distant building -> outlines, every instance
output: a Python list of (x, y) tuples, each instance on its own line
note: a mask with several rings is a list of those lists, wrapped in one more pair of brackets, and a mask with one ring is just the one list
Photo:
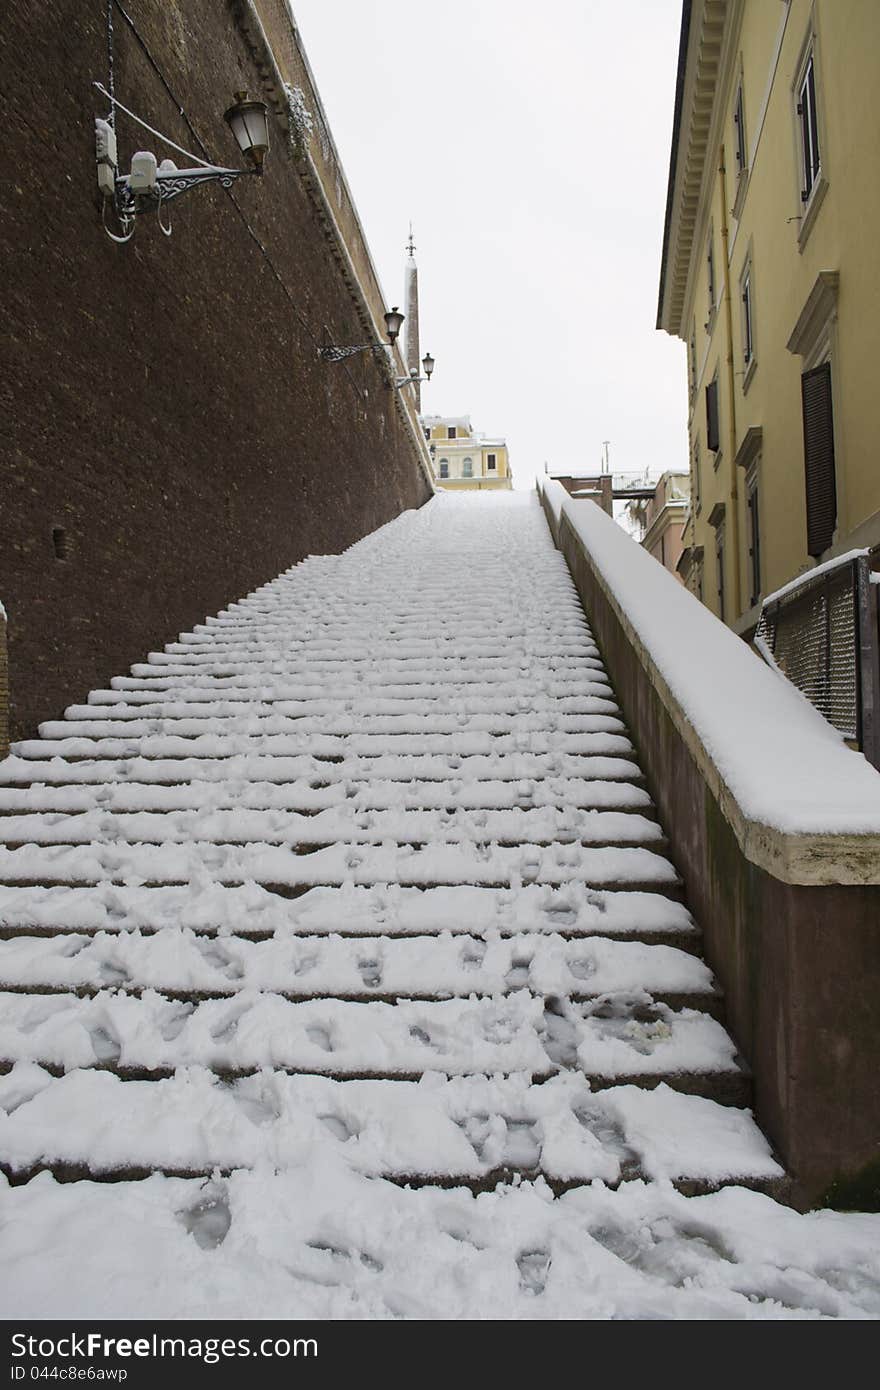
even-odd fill
[(643, 520), (645, 529), (642, 544), (664, 567), (683, 578), (678, 568), (683, 548), (683, 530), (688, 511), (690, 495), (690, 477), (688, 473), (665, 472), (657, 482), (653, 498), (643, 503), (644, 509)]
[(510, 489), (513, 485), (505, 439), (483, 437), (475, 433), (468, 416), (451, 417), (423, 415), (420, 420), (430, 450), (436, 483), (439, 487), (450, 490)]

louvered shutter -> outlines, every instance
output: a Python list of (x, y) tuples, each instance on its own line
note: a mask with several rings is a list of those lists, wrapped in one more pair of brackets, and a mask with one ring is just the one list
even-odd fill
[(706, 408), (707, 447), (710, 452), (718, 452), (720, 445), (718, 403), (718, 385), (717, 380), (713, 380), (705, 389)]
[(826, 362), (802, 375), (802, 396), (808, 549), (810, 556), (818, 557), (831, 545), (837, 518), (831, 373), (831, 363)]

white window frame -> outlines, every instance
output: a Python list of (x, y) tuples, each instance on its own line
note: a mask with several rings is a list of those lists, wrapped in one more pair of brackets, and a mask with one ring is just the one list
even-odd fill
[(743, 392), (747, 392), (757, 366), (755, 326), (754, 271), (751, 251), (746, 258), (739, 282), (741, 313)]
[(744, 77), (742, 59), (740, 59), (740, 72), (735, 92), (732, 115), (734, 134), (733, 148), (737, 165), (736, 188), (731, 215), (737, 221), (741, 220), (749, 179), (750, 171), (749, 152), (745, 116)]
[[(796, 154), (797, 188), (798, 244), (802, 252), (823, 201), (828, 185), (827, 141), (822, 112), (821, 61), (815, 26), (812, 21), (803, 43), (792, 86), (792, 113)], [(806, 114), (802, 109), (806, 96), (810, 106)], [(804, 119), (807, 114), (807, 139), (805, 135)], [(819, 161), (815, 165), (811, 157), (814, 153)], [(812, 141), (817, 148), (813, 152)]]
[(696, 515), (700, 515), (702, 510), (701, 465), (701, 454), (699, 438), (696, 438), (693, 445), (692, 456), (693, 479), (692, 490), (694, 507)]

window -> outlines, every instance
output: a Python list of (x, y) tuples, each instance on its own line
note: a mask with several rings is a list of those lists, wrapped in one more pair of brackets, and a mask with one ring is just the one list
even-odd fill
[(742, 80), (738, 85), (733, 116), (734, 126), (734, 145), (737, 168), (737, 173), (741, 176), (747, 168), (747, 151), (744, 120), (744, 104)]
[(751, 591), (750, 596), (750, 606), (757, 604), (761, 591), (760, 538), (760, 519), (758, 485), (758, 469), (756, 463), (748, 473), (746, 483), (746, 500), (748, 520), (749, 570)]
[(457, 431), (456, 427), (448, 427), (448, 440), (455, 440), (457, 436)]
[(462, 477), (469, 478), (473, 477), (473, 463), (471, 457), (467, 457), (463, 460), (462, 471)]
[(754, 339), (752, 293), (752, 274), (751, 265), (747, 264), (741, 280), (742, 315), (743, 359), (746, 369), (750, 366), (754, 357)]
[(496, 470), (497, 465), (496, 462), (496, 454), (488, 454), (487, 459), (487, 468), (490, 470)]
[(816, 97), (814, 55), (810, 48), (797, 89), (797, 111), (801, 149), (802, 175), (801, 202), (807, 204), (818, 179), (821, 168)]
[(708, 300), (708, 314), (707, 331), (715, 309), (716, 301), (716, 290), (713, 229), (710, 228), (708, 241), (707, 258)]
[(696, 336), (695, 323), (692, 328), (689, 346), (689, 377), (690, 393), (692, 397), (695, 394), (697, 386)]
[(802, 397), (808, 553), (816, 559), (831, 545), (837, 520), (836, 478), (834, 444), (831, 364), (827, 361), (802, 374)]
[(440, 479), (448, 479), (449, 475), (449, 463), (447, 459), (441, 459), (439, 464), (440, 472)]
[(718, 381), (716, 376), (705, 389), (707, 447), (710, 452), (718, 453), (720, 449), (720, 438), (718, 392)]
[(430, 428), (424, 428), (424, 434), (426, 441), (430, 441), (431, 437), (431, 432)]
[(715, 544), (716, 566), (716, 591), (718, 606), (718, 615), (723, 623), (725, 619), (724, 580), (724, 527), (721, 523), (716, 530)]

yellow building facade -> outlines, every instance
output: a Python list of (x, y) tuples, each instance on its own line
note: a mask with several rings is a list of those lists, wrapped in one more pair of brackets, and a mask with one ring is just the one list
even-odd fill
[(452, 417), (422, 415), (420, 420), (430, 452), (435, 481), (438, 487), (450, 490), (476, 490), (511, 489), (512, 483), (507, 445), (503, 439), (479, 436), (474, 430), (468, 416)]
[(748, 635), (758, 619), (761, 598), (817, 564), (862, 547), (880, 552), (880, 463), (873, 412), (880, 369), (880, 256), (876, 247), (880, 209), (880, 105), (880, 2), (876, 0), (684, 0), (657, 325), (687, 344), (691, 504), (680, 571), (688, 585), (734, 630)]

